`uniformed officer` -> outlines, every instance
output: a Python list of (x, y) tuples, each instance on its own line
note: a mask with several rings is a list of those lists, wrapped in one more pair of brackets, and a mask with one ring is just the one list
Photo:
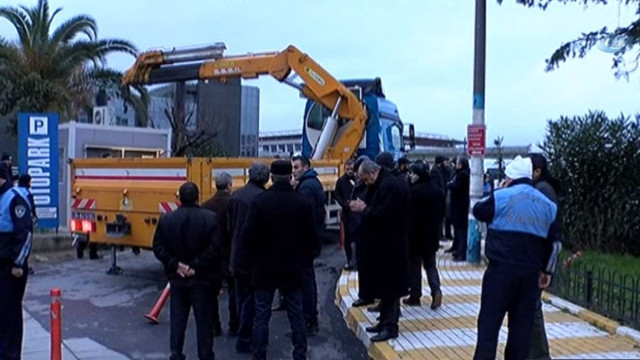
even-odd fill
[(486, 243), (486, 255), (489, 260), (489, 265), (483, 278), (480, 313), (478, 319), (478, 336), (474, 360), (495, 360), (500, 329), (506, 313), (508, 313), (508, 335), (504, 359), (523, 360), (528, 358), (536, 303), (539, 298), (539, 291), (549, 286), (555, 267), (558, 254), (561, 249), (559, 225), (556, 205), (532, 186), (532, 166), (531, 159), (518, 156), (506, 168), (505, 172), (507, 179), (498, 190), (488, 197), (478, 202), (473, 209), (473, 215), (480, 221), (488, 223), (488, 231)]
[(22, 306), (28, 275), (28, 258), (30, 254), (32, 241), (32, 222), (28, 203), (12, 186), (10, 169), (4, 164), (0, 164), (0, 290), (0, 350), (0, 359), (7, 360), (20, 359), (22, 350), (23, 327)]

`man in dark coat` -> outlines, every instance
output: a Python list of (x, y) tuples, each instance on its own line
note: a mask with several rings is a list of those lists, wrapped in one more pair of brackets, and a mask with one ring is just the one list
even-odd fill
[(469, 212), (470, 200), (470, 171), (468, 159), (462, 156), (457, 159), (456, 166), (456, 171), (454, 176), (447, 186), (451, 194), (451, 219), (454, 230), (453, 255), (455, 261), (465, 261), (467, 250), (467, 236)]
[(341, 218), (344, 230), (344, 246), (347, 262), (345, 266), (345, 270), (351, 270), (355, 268), (356, 264), (356, 260), (354, 256), (356, 245), (354, 241), (353, 217), (350, 213), (349, 204), (356, 180), (354, 170), (355, 161), (351, 159), (344, 164), (344, 174), (337, 181), (335, 186), (334, 197), (336, 201), (341, 207)]
[[(322, 184), (318, 178), (318, 173), (311, 166), (310, 160), (304, 156), (294, 156), (291, 161), (293, 174), (294, 178), (293, 182), (295, 190), (303, 196), (312, 206), (314, 210), (314, 217), (317, 236), (317, 242), (314, 251), (314, 259), (320, 254), (321, 248), (321, 237), (324, 231), (325, 225), (325, 196)], [(303, 271), (303, 308), (306, 324), (308, 334), (312, 335), (318, 332), (319, 328), (318, 320), (317, 299), (317, 286), (313, 258), (308, 264)]]
[(254, 347), (253, 351), (254, 359), (266, 359), (266, 354), (269, 336), (269, 323), (272, 311), (271, 306), (277, 288), (284, 297), (285, 306), (291, 326), (294, 360), (306, 359), (307, 346), (302, 305), (303, 271), (312, 260), (318, 242), (313, 209), (310, 202), (291, 187), (292, 167), (290, 161), (276, 160), (271, 164), (271, 174), (273, 185), (266, 191), (256, 196), (251, 208), (244, 235), (249, 251), (252, 267), (252, 284), (254, 288), (255, 306)]
[(439, 274), (436, 265), (436, 253), (439, 248), (439, 241), (441, 233), (441, 226), (444, 215), (444, 192), (431, 182), (428, 164), (413, 164), (410, 169), (412, 181), (410, 203), (410, 229), (409, 251), (412, 268), (410, 276), (411, 282), (409, 298), (404, 299), (403, 303), (407, 305), (420, 306), (422, 293), (422, 265), (425, 268), (432, 298), (431, 308), (435, 310), (441, 305), (442, 299)]
[(171, 360), (185, 359), (183, 352), (186, 328), (190, 311), (193, 307), (196, 324), (198, 356), (200, 360), (214, 360), (213, 343), (213, 303), (216, 296), (216, 286), (220, 277), (220, 245), (216, 215), (210, 211), (202, 208), (198, 205), (199, 189), (194, 183), (189, 182), (182, 185), (179, 190), (180, 207), (174, 211), (161, 216), (155, 231), (153, 242), (153, 250), (156, 258), (162, 262), (171, 287), (170, 315), (170, 338)]
[[(548, 168), (548, 162), (544, 155), (537, 153), (533, 153), (529, 155), (532, 163), (532, 178), (534, 187), (555, 204), (558, 205), (557, 191), (559, 187), (558, 181), (550, 175)], [(548, 340), (546, 333), (541, 299), (538, 297), (534, 318), (534, 322), (529, 358), (535, 360), (544, 360), (551, 359), (550, 354)], [(539, 292), (541, 297), (542, 291)]]
[(242, 236), (248, 216), (251, 204), (256, 196), (265, 190), (265, 186), (269, 179), (269, 166), (262, 163), (253, 163), (249, 169), (249, 180), (247, 184), (234, 192), (229, 199), (228, 210), (229, 231), (231, 235), (231, 251), (230, 270), (233, 276), (236, 287), (236, 303), (239, 319), (238, 338), (236, 342), (236, 350), (241, 353), (251, 353), (251, 348), (253, 332), (254, 304), (253, 291), (251, 284), (251, 263), (246, 245)]
[(385, 341), (398, 336), (398, 325), (400, 306), (400, 298), (407, 294), (409, 285), (407, 259), (408, 258), (406, 229), (409, 205), (409, 198), (404, 194), (402, 182), (389, 172), (372, 161), (365, 161), (359, 166), (358, 177), (369, 186), (366, 201), (358, 200), (352, 201), (350, 205), (352, 211), (363, 213), (362, 235), (365, 243), (364, 248), (367, 270), (375, 281), (371, 290), (373, 297), (381, 299), (380, 304), (380, 322), (366, 331), (379, 333), (372, 337), (371, 341)]
[[(221, 272), (222, 276), (221, 280), (226, 280), (227, 284), (227, 289), (229, 297), (228, 301), (229, 321), (229, 335), (234, 336), (237, 334), (239, 321), (235, 296), (235, 289), (234, 282), (229, 270), (230, 254), (231, 242), (227, 212), (228, 205), (233, 183), (233, 179), (231, 175), (225, 172), (221, 172), (215, 176), (216, 194), (202, 204), (203, 208), (210, 210), (217, 215), (221, 246)], [(218, 297), (216, 296), (214, 304), (214, 335), (219, 336), (222, 332), (219, 311)], [(219, 293), (222, 287), (222, 281), (217, 286), (217, 293)]]
[[(372, 282), (375, 282), (367, 272), (366, 261), (364, 254), (365, 241), (362, 236), (362, 225), (363, 215), (360, 213), (349, 211), (349, 214), (356, 246), (356, 262), (358, 273), (358, 297), (351, 306), (356, 307), (366, 306), (374, 303), (375, 299), (371, 294)], [(352, 194), (350, 195), (349, 202), (359, 199), (365, 202), (367, 191), (367, 185), (360, 179), (356, 175), (356, 182)], [(357, 159), (354, 165), (354, 171), (357, 175), (360, 166), (363, 162), (369, 159), (365, 154)]]

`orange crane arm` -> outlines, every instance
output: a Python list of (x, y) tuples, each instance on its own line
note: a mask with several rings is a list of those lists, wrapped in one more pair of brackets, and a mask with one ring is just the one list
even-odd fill
[[(288, 46), (284, 51), (231, 56), (222, 56), (223, 45), (218, 44), (208, 48), (202, 48), (195, 52), (187, 53), (165, 53), (161, 51), (153, 51), (140, 54), (133, 67), (126, 72), (123, 78), (123, 85), (142, 84), (150, 84), (162, 82), (217, 79), (223, 82), (230, 77), (238, 77), (249, 79), (268, 74), (280, 82), (284, 82), (298, 88), (305, 96), (322, 104), (328, 108), (334, 110), (334, 115), (351, 122), (338, 139), (334, 139), (322, 154), (322, 159), (340, 159), (345, 160), (353, 156), (365, 132), (367, 117), (366, 108), (355, 95), (309, 56), (293, 46)], [(301, 87), (288, 80), (292, 71), (300, 77), (304, 83)], [(183, 65), (162, 66), (178, 63), (190, 63)], [(193, 60), (205, 60), (206, 61), (193, 62)]]

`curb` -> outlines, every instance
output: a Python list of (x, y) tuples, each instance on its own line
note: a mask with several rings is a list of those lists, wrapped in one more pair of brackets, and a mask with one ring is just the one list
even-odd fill
[[(337, 284), (335, 303), (344, 315), (345, 322), (350, 329), (367, 349), (369, 357), (374, 360), (399, 360), (401, 359), (394, 350), (393, 350), (388, 342), (384, 342), (370, 343), (369, 336), (365, 331), (359, 324), (367, 320), (366, 319), (361, 310), (351, 307), (351, 304), (348, 304), (344, 298), (348, 293), (348, 289), (347, 285)], [(341, 277), (346, 274), (343, 270)]]
[(618, 335), (625, 336), (640, 344), (640, 331), (627, 327), (616, 321), (565, 300), (543, 291), (542, 300), (585, 321), (595, 326), (604, 330), (613, 335)]

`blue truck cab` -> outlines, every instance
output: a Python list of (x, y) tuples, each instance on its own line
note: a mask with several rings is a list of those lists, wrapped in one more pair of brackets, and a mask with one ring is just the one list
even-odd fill
[[(404, 125), (399, 115), (397, 106), (386, 98), (382, 90), (381, 78), (361, 80), (345, 80), (340, 82), (353, 91), (356, 96), (363, 102), (367, 109), (368, 117), (365, 134), (354, 156), (366, 155), (373, 160), (380, 152), (390, 152), (396, 160), (404, 156), (405, 152), (415, 147), (413, 124), (409, 126), (409, 144), (405, 144), (404, 131)], [(314, 147), (318, 140), (326, 119), (330, 116), (331, 110), (321, 104), (309, 99), (305, 105), (304, 119), (302, 153), (310, 158)], [(336, 136), (340, 136), (349, 124), (347, 120), (339, 119), (339, 126)]]

